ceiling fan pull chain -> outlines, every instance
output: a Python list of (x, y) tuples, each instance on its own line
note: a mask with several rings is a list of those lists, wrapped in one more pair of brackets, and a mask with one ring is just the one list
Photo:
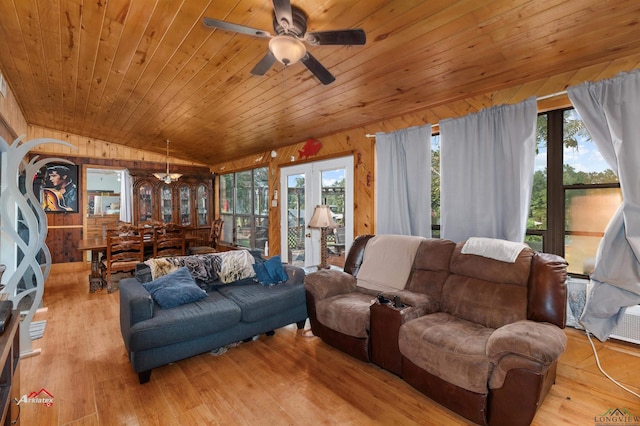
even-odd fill
[(287, 73), (287, 66), (283, 64), (283, 77), (282, 88), (282, 92), (284, 93), (286, 89)]

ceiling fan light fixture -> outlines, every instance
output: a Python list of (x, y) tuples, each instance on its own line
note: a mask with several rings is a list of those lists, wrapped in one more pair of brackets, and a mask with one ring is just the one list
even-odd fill
[(288, 35), (279, 35), (272, 38), (269, 42), (269, 49), (274, 56), (278, 61), (286, 66), (294, 64), (302, 59), (306, 53), (306, 49), (303, 43), (295, 37)]

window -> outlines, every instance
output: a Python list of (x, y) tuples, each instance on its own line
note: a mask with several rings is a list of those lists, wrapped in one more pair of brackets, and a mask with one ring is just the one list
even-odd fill
[(538, 116), (536, 165), (526, 241), (535, 249), (561, 255), (569, 262), (568, 273), (579, 276), (587, 276), (592, 272), (598, 247), (606, 227), (622, 200), (618, 179), (605, 162), (575, 109), (554, 110)]
[(219, 180), (220, 184), (220, 216), (224, 222), (222, 236), (222, 241), (238, 246), (263, 250), (268, 239), (268, 182), (267, 177), (268, 168), (264, 167), (240, 172), (221, 175)]
[[(605, 229), (621, 202), (622, 198), (618, 178), (605, 162), (574, 108), (546, 112), (538, 115), (537, 126), (537, 148), (531, 201), (525, 241), (535, 250), (558, 254), (564, 257), (569, 263), (568, 271), (571, 275), (586, 277), (592, 272), (598, 247)], [(432, 189), (432, 236), (437, 238), (440, 234), (440, 136), (435, 134), (432, 138)]]

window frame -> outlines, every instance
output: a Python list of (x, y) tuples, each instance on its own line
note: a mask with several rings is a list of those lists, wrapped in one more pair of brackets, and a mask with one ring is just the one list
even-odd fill
[[(542, 238), (542, 251), (565, 257), (565, 249), (566, 235), (581, 235), (580, 231), (570, 231), (565, 228), (566, 191), (621, 188), (619, 182), (611, 183), (583, 184), (564, 184), (564, 112), (575, 108), (566, 107), (542, 112), (537, 115), (547, 115), (547, 139), (546, 143), (547, 153), (546, 169), (547, 175), (546, 190), (547, 194), (546, 209), (546, 227), (542, 229), (526, 229), (525, 238), (529, 236), (538, 236)], [(432, 236), (440, 239), (440, 224), (432, 223)], [(433, 205), (441, 206), (436, 201), (436, 195), (432, 186), (431, 192), (432, 204), (432, 218), (436, 213), (433, 209)], [(588, 278), (587, 274), (569, 272), (570, 277)], [(439, 133), (433, 133), (432, 138), (432, 148), (434, 137), (439, 137)]]
[[(257, 246), (256, 239), (258, 227), (257, 223), (268, 223), (269, 217), (269, 209), (267, 208), (265, 214), (256, 214), (257, 204), (259, 200), (256, 200), (258, 191), (262, 191), (266, 188), (268, 200), (268, 179), (266, 182), (266, 187), (263, 185), (256, 185), (256, 171), (260, 170), (264, 170), (264, 177), (268, 176), (268, 167), (264, 166), (227, 173), (220, 175), (219, 179), (221, 180), (231, 176), (232, 194), (233, 199), (228, 211), (223, 212), (222, 205), (227, 198), (223, 191), (222, 185), (219, 186), (218, 191), (220, 201), (220, 205), (218, 209), (219, 216), (225, 220), (231, 218), (232, 230), (231, 240), (223, 231), (223, 238), (222, 243), (229, 244), (238, 247), (253, 249), (264, 250), (264, 243), (263, 239), (258, 243), (263, 244), (262, 248)], [(237, 212), (239, 204), (238, 199), (238, 188), (238, 174), (246, 174), (249, 171), (251, 175), (249, 187), (243, 186), (242, 188), (249, 199), (249, 205), (244, 207), (242, 214)], [(238, 227), (237, 223), (241, 218), (243, 222), (248, 223), (249, 239), (248, 237), (249, 245), (239, 245)]]
[[(527, 229), (526, 235), (542, 235), (543, 251), (565, 257), (565, 244), (567, 235), (578, 235), (573, 231), (568, 231), (565, 226), (565, 213), (566, 209), (565, 200), (567, 191), (586, 189), (603, 189), (620, 188), (619, 182), (615, 183), (595, 184), (564, 184), (564, 112), (573, 109), (573, 106), (539, 113), (547, 116), (547, 220), (546, 229)], [(588, 274), (569, 272), (570, 277), (588, 278)]]

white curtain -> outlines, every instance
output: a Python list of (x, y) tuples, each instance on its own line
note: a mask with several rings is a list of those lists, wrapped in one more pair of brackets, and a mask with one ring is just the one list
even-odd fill
[(461, 118), (440, 121), (441, 137), (441, 237), (458, 242), (471, 237), (483, 237), (498, 238), (516, 242), (524, 241), (533, 181), (536, 141), (537, 104), (534, 97), (518, 104), (489, 108)]
[(606, 340), (625, 311), (625, 307), (640, 303), (640, 105), (640, 69), (630, 73), (620, 74), (612, 79), (570, 87), (567, 93), (607, 163), (618, 176), (622, 194), (622, 203), (608, 226), (598, 249), (594, 271), (591, 276), (591, 292), (580, 320), (584, 327), (602, 341)]
[(132, 223), (133, 199), (133, 195), (132, 180), (129, 171), (125, 169), (121, 173), (121, 180), (120, 203), (120, 221), (128, 223)]
[(412, 235), (427, 237), (431, 237), (431, 142), (431, 125), (425, 125), (400, 130), (390, 133), (376, 133), (376, 198), (377, 202), (376, 211), (376, 234), (385, 234)]

